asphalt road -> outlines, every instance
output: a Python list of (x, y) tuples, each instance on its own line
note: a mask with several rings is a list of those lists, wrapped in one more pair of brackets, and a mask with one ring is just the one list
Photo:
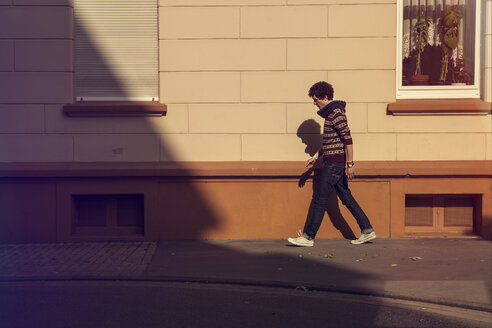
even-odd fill
[(13, 328), (21, 327), (78, 328), (116, 327), (120, 328), (133, 327), (214, 327), (296, 327), (369, 327), (492, 327), (492, 313), (432, 304), (385, 298), (294, 289), (247, 286), (188, 283), (121, 281), (36, 281), (32, 282), (0, 282), (0, 327)]

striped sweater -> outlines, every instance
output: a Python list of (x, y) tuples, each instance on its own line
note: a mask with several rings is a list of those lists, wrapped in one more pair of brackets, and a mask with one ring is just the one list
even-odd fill
[(332, 101), (318, 112), (321, 116), (325, 118), (322, 143), (322, 148), (320, 152), (320, 156), (323, 156), (323, 160), (325, 163), (332, 162), (346, 162), (346, 155), (345, 146), (353, 143), (351, 136), (350, 131), (345, 113), (345, 107), (346, 103), (343, 101)]

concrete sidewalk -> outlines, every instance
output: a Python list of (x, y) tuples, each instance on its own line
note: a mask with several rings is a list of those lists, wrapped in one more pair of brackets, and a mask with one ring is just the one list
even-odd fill
[(66, 280), (109, 280), (198, 282), (291, 288), (302, 290), (319, 290), (383, 296), (464, 307), (492, 312), (492, 243), (486, 240), (474, 239), (378, 239), (363, 245), (351, 245), (347, 240), (333, 239), (320, 239), (315, 242), (315, 247), (305, 248), (289, 246), (285, 240), (178, 241), (154, 242), (106, 242), (84, 243), (0, 245), (0, 282), (4, 284), (21, 281)]

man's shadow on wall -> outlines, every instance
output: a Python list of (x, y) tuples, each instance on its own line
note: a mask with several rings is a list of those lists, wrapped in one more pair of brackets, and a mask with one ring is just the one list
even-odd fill
[[(321, 149), (322, 143), (321, 125), (313, 119), (310, 119), (303, 122), (299, 127), (297, 131), (297, 135), (306, 146), (305, 153), (312, 157)], [(355, 239), (356, 237), (352, 230), (344, 218), (341, 213), (337, 196), (335, 191), (333, 191), (330, 196), (326, 210), (327, 213), (334, 227), (339, 230), (343, 237), (347, 239)], [(307, 180), (312, 176), (313, 196), (317, 189), (320, 180), (321, 174), (322, 161), (320, 158), (316, 164), (301, 175), (299, 182), (299, 187), (304, 187)], [(305, 230), (312, 216), (313, 208), (313, 201), (311, 201), (305, 223), (304, 228)]]

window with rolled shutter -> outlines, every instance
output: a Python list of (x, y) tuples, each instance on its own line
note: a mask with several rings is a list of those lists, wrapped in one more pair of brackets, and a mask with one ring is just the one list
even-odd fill
[(157, 0), (74, 0), (75, 30), (75, 92), (77, 101), (104, 101), (108, 100), (121, 101), (143, 101), (158, 100), (158, 41)]
[(478, 226), (478, 213), (481, 213), (481, 195), (439, 195), (406, 195), (405, 200), (405, 232), (410, 234), (433, 233), (451, 233), (465, 235), (476, 233), (475, 226)]
[(132, 235), (142, 235), (144, 232), (144, 214), (145, 210), (144, 201), (144, 195), (140, 194), (118, 195), (72, 195), (73, 206), (72, 235), (88, 236), (109, 235), (117, 236)]

